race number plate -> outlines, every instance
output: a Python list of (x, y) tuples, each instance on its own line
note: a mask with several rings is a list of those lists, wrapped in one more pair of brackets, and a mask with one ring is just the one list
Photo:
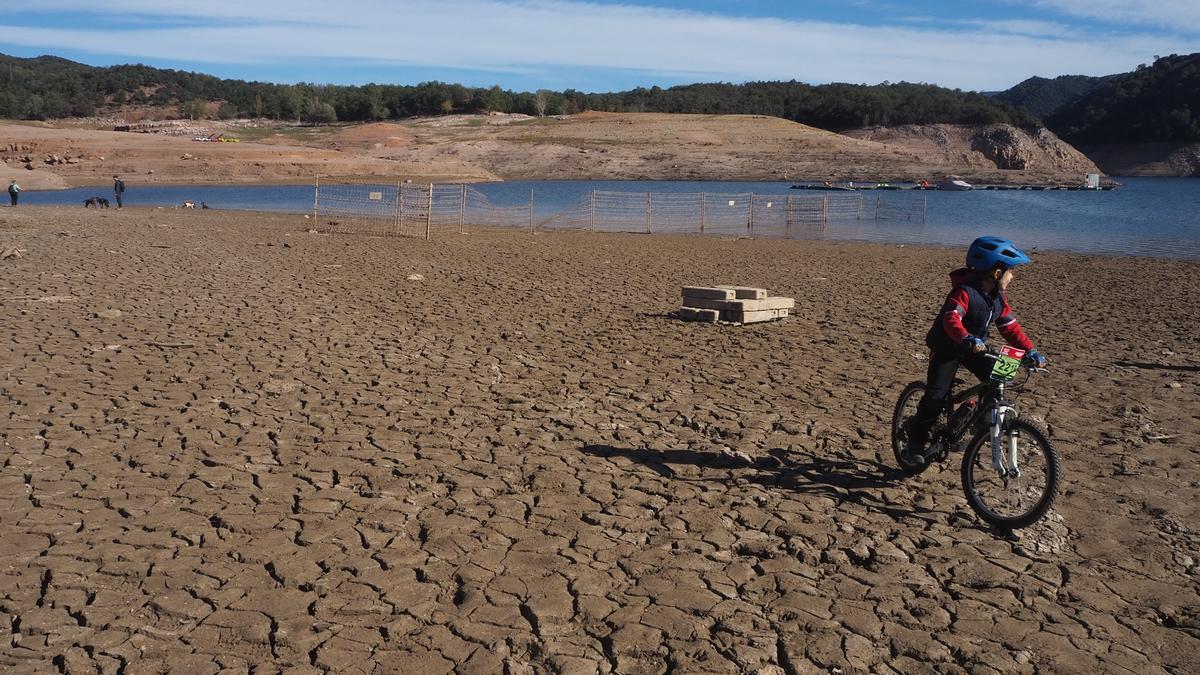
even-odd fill
[(1022, 359), (1025, 354), (1024, 350), (1006, 346), (1000, 348), (1000, 354), (994, 364), (990, 379), (1005, 383), (1010, 382), (1014, 379), (1019, 371)]

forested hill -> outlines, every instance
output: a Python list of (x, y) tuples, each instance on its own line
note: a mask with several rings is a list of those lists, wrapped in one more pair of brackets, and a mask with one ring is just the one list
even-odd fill
[(1015, 107), (1023, 109), (1043, 119), (1055, 113), (1061, 108), (1074, 102), (1115, 76), (1097, 77), (1078, 75), (1064, 75), (1051, 79), (1040, 77), (1032, 77), (1005, 91), (995, 94), (995, 98)]
[(1047, 126), (1065, 140), (1074, 144), (1091, 143), (1200, 142), (1200, 53), (1182, 56), (1173, 55), (1157, 59), (1151, 66), (1142, 66), (1133, 72), (1108, 78), (1102, 84), (1078, 99), (1064, 106), (1046, 120)]
[(762, 82), (743, 84), (702, 84), (607, 93), (584, 93), (573, 90), (522, 92), (430, 82), (413, 86), (391, 85), (338, 86), (305, 84), (288, 85), (220, 79), (208, 75), (136, 65), (93, 67), (55, 57), (25, 59), (0, 55), (0, 118), (36, 119), (87, 116), (128, 104), (175, 106), (182, 117), (198, 117), (207, 113), (205, 102), (222, 101), (217, 114), (222, 117), (261, 117), (319, 122), (378, 120), (453, 113), (516, 112), (536, 115), (599, 111), (770, 115), (832, 130), (878, 125), (942, 123), (969, 124), (1008, 123), (1024, 127), (1041, 126), (1036, 116), (980, 94), (921, 84), (887, 83), (872, 86), (841, 84), (813, 86), (796, 82)]

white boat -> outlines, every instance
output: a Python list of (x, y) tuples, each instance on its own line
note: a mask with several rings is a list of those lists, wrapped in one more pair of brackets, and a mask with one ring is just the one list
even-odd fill
[(974, 186), (957, 176), (948, 176), (947, 179), (936, 184), (936, 189), (942, 191), (966, 191), (973, 190)]

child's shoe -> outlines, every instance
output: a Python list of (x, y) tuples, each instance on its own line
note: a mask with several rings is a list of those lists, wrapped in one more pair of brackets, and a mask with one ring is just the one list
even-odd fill
[(920, 443), (910, 437), (906, 442), (904, 450), (904, 456), (911, 462), (920, 465), (924, 465), (924, 454), (925, 448), (924, 444)]

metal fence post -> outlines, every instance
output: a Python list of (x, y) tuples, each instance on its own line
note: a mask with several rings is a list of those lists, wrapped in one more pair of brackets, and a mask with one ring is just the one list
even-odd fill
[(706, 193), (700, 193), (700, 233), (703, 234), (705, 230), (705, 213)]
[(460, 187), (460, 212), (459, 233), (463, 234), (465, 230), (465, 218), (466, 188), (465, 182)]
[(318, 216), (319, 194), (319, 174), (315, 178), (314, 188), (313, 209), (312, 218), (315, 224)]
[(923, 199), (922, 222), (923, 225), (926, 224), (927, 214), (927, 202), (928, 198), (927, 195), (922, 195)]
[(649, 233), (652, 231), (652, 193), (647, 191), (646, 196), (646, 232)]
[(432, 204), (433, 198), (433, 184), (431, 183), (429, 187), (426, 216), (426, 238), (428, 241), (431, 237)]
[(862, 213), (865, 203), (865, 196), (860, 194), (859, 197), (859, 201), (856, 216), (856, 221), (861, 222), (862, 217)]
[(534, 189), (531, 188), (530, 194), (529, 209), (529, 228), (531, 235), (534, 231)]
[(405, 234), (404, 229), (405, 225), (404, 216), (404, 188), (406, 186), (402, 183), (398, 183), (398, 200), (399, 204), (398, 213), (398, 225), (401, 236)]
[(400, 183), (396, 183), (397, 191), (397, 199), (394, 205), (392, 219), (393, 233), (399, 236), (403, 236), (403, 233), (399, 219), (400, 210), (402, 201), (401, 196), (402, 185)]
[(748, 235), (753, 236), (754, 217), (755, 199), (755, 195), (750, 192), (748, 203), (748, 222), (747, 220)]
[(792, 197), (789, 193), (785, 199), (785, 237), (790, 236), (790, 234), (792, 223)]
[(828, 211), (829, 195), (825, 194), (823, 198), (823, 225), (828, 225)]
[(590, 229), (594, 234), (596, 223), (596, 190), (592, 189), (590, 196)]

